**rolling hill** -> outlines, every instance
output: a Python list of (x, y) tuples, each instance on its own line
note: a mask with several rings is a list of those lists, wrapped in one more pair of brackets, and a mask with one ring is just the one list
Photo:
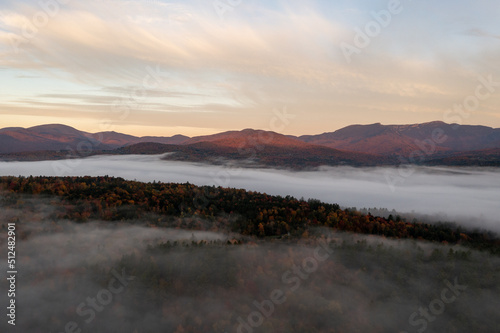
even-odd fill
[[(18, 127), (12, 128), (6, 128), (0, 129), (0, 153), (17, 153), (22, 152), (45, 151), (47, 150), (54, 151), (76, 149), (81, 142), (88, 142), (90, 139), (96, 146), (97, 143), (90, 133), (80, 131), (65, 125), (53, 124), (51, 125), (44, 125), (32, 127), (27, 129)], [(111, 149), (116, 146), (106, 144), (99, 142), (100, 149)]]
[(333, 148), (305, 143), (299, 140), (273, 132), (247, 129), (239, 132), (233, 131), (205, 137), (199, 137), (189, 140), (182, 145), (168, 145), (156, 143), (141, 143), (127, 146), (113, 151), (122, 154), (158, 154), (170, 152), (176, 153), (165, 157), (167, 159), (201, 162), (221, 163), (230, 160), (250, 165), (280, 167), (299, 169), (324, 165), (340, 165), (344, 164), (366, 166), (381, 164), (388, 164), (389, 158), (362, 153), (341, 151)]
[(407, 156), (414, 151), (422, 150), (423, 142), (433, 138), (433, 134), (441, 133), (441, 140), (434, 141), (435, 147), (434, 154), (452, 153), (495, 148), (500, 148), (500, 129), (494, 129), (490, 127), (450, 124), (437, 121), (422, 124), (404, 125), (383, 125), (379, 123), (368, 125), (352, 125), (333, 132), (316, 135), (299, 136), (299, 140), (309, 143), (327, 146), (333, 148), (345, 150), (385, 155), (399, 154), (403, 156)]
[(69, 126), (58, 124), (50, 124), (27, 128), (15, 127), (0, 129), (0, 153), (17, 153), (43, 151), (58, 151), (77, 150), (80, 145), (91, 143), (95, 150), (106, 150), (115, 149), (127, 145), (143, 142), (157, 142), (167, 144), (179, 144), (189, 138), (178, 134), (172, 137), (137, 137), (130, 135), (114, 132), (107, 132), (91, 133), (80, 131)]
[[(68, 126), (55, 124), (38, 126), (27, 128), (8, 128), (0, 129), (0, 156), (3, 160), (32, 160), (55, 159), (83, 156), (94, 154), (148, 154), (175, 153), (164, 158), (188, 161), (219, 163), (229, 160), (235, 160), (248, 165), (259, 165), (299, 169), (324, 165), (348, 165), (359, 166), (398, 165), (402, 156), (406, 158), (416, 153), (424, 154), (425, 158), (417, 163), (433, 165), (461, 165), (500, 166), (500, 130), (484, 126), (477, 126), (450, 124), (437, 121), (423, 124), (403, 125), (383, 125), (379, 123), (368, 125), (352, 125), (338, 130), (334, 132), (296, 137), (263, 130), (246, 129), (241, 131), (230, 131), (209, 135), (190, 138), (182, 135), (167, 137), (148, 136), (140, 137), (114, 132), (87, 133)], [(91, 143), (92, 149), (88, 152), (78, 155), (68, 155), (68, 151), (77, 151), (79, 146)]]
[(210, 142), (219, 146), (237, 148), (246, 148), (259, 145), (264, 145), (282, 147), (290, 147), (303, 148), (312, 146), (312, 144), (307, 143), (297, 139), (297, 138), (286, 136), (275, 132), (250, 129), (246, 129), (241, 131), (230, 131), (212, 135), (195, 137), (185, 141), (184, 144), (189, 145), (204, 142)]

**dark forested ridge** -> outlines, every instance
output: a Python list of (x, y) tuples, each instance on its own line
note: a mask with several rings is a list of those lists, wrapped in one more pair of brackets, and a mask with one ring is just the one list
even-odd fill
[(348, 209), (340, 209), (339, 205), (324, 203), (317, 200), (299, 200), (290, 196), (282, 197), (237, 189), (205, 186), (201, 187), (190, 184), (163, 183), (159, 182), (145, 183), (105, 176), (101, 177), (12, 177), (0, 177), (0, 188), (5, 193), (1, 196), (4, 207), (14, 207), (23, 201), (24, 194), (42, 198), (59, 198), (50, 202), (54, 208), (49, 217), (53, 220), (67, 219), (82, 222), (93, 220), (116, 221), (144, 221), (147, 225), (161, 227), (174, 227), (193, 230), (231, 232), (259, 238), (308, 238), (314, 228), (325, 227), (340, 231), (378, 235), (394, 238), (418, 239), (451, 244), (458, 244), (499, 254), (500, 242), (494, 233), (483, 231), (472, 231), (446, 224), (427, 224), (416, 221), (408, 222), (398, 216), (378, 217)]

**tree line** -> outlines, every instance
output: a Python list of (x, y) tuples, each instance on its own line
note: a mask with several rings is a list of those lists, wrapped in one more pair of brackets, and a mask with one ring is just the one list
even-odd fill
[(38, 197), (59, 198), (51, 203), (55, 208), (50, 217), (55, 220), (65, 219), (83, 222), (97, 219), (107, 221), (144, 221), (149, 225), (175, 227), (196, 230), (233, 232), (258, 238), (308, 238), (313, 229), (319, 227), (331, 228), (335, 230), (397, 238), (406, 238), (424, 240), (453, 244), (459, 244), (499, 254), (500, 241), (492, 232), (472, 231), (444, 224), (429, 224), (416, 221), (408, 222), (404, 218), (382, 217), (365, 214), (353, 209), (342, 209), (336, 204), (325, 203), (315, 199), (305, 200), (287, 196), (276, 196), (240, 189), (209, 186), (198, 186), (188, 183), (136, 182), (108, 176), (92, 177), (21, 177), (5, 176), (0, 178), (0, 187), (3, 191), (2, 200), (5, 205), (15, 205), (22, 201), (23, 195), (32, 195)]

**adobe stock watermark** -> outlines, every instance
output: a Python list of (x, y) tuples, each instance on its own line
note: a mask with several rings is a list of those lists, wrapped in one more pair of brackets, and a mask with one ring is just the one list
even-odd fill
[[(265, 149), (265, 144), (271, 143), (274, 137), (274, 132), (282, 132), (290, 125), (292, 120), (296, 118), (296, 115), (287, 112), (287, 108), (283, 107), (281, 111), (276, 108), (272, 110), (272, 116), (269, 122), (269, 127), (258, 133), (256, 141), (245, 140), (238, 148), (238, 153), (243, 156), (246, 156), (247, 160), (251, 160), (255, 158), (258, 152)], [(209, 173), (216, 186), (225, 187), (229, 187), (232, 177), (239, 175), (242, 171), (242, 167), (237, 165), (236, 167), (225, 168), (216, 172), (212, 171)], [(210, 193), (206, 190), (202, 192), (198, 192), (194, 200), (195, 206), (198, 208), (205, 208), (209, 203), (209, 199), (213, 199), (217, 194), (218, 190), (214, 193)]]
[[(105, 307), (110, 305), (113, 301), (114, 295), (122, 293), (129, 284), (135, 277), (126, 275), (125, 271), (123, 268), (121, 275), (114, 269), (111, 272), (114, 277), (110, 280), (106, 289), (102, 289), (98, 291), (95, 297), (87, 297), (85, 301), (81, 303), (77, 306), (76, 313), (83, 319), (85, 324), (90, 324), (96, 317), (96, 312), (99, 313), (103, 311)], [(65, 324), (64, 330), (59, 333), (81, 333), (82, 331), (78, 322), (74, 321), (70, 321)]]
[(154, 5), (158, 5), (162, 3), (160, 0), (138, 0), (141, 2), (145, 4)]
[(377, 12), (373, 11), (370, 14), (373, 19), (366, 23), (363, 29), (357, 27), (354, 29), (355, 33), (352, 43), (348, 43), (344, 41), (339, 44), (340, 48), (348, 64), (352, 62), (352, 56), (355, 54), (360, 54), (362, 50), (370, 45), (372, 40), (373, 39), (380, 35), (383, 29), (388, 27), (392, 21), (393, 16), (400, 14), (403, 10), (403, 6), (400, 0), (388, 0), (387, 9), (383, 9)]
[[(157, 64), (155, 69), (148, 65), (145, 70), (147, 74), (142, 78), (142, 85), (138, 88), (133, 89), (127, 94), (123, 94), (121, 98), (113, 102), (112, 108), (112, 112), (119, 114), (119, 120), (125, 120), (130, 114), (130, 110), (141, 110), (148, 96), (148, 90), (156, 89), (164, 82), (164, 78), (170, 76), (170, 73), (161, 69)], [(107, 120), (103, 120), (104, 123)]]
[(281, 282), (287, 286), (282, 289), (275, 289), (269, 293), (269, 298), (260, 302), (256, 300), (252, 303), (256, 309), (247, 316), (246, 320), (241, 317), (236, 318), (239, 324), (236, 331), (238, 333), (253, 333), (255, 329), (263, 325), (266, 319), (272, 316), (275, 311), (277, 306), (284, 304), (287, 300), (286, 293), (283, 289), (288, 289), (292, 294), (299, 289), (303, 281), (307, 280), (310, 276), (318, 270), (320, 264), (329, 258), (333, 251), (323, 239), (315, 249), (312, 256), (305, 258), (302, 262), (300, 266), (295, 265), (289, 270), (282, 275)]
[[(141, 105), (146, 101), (148, 94), (147, 90), (156, 89), (164, 82), (164, 78), (169, 76), (169, 72), (163, 71), (157, 64), (156, 69), (148, 65), (145, 69), (146, 74), (142, 80), (142, 86), (138, 88), (131, 90), (129, 95), (124, 94), (121, 98), (114, 101), (111, 107), (111, 111), (118, 120), (122, 121), (129, 117), (132, 110), (137, 110), (141, 109)], [(75, 146), (76, 150), (69, 145), (65, 148), (68, 152), (66, 159), (52, 162), (52, 168), (56, 175), (63, 176), (70, 174), (72, 170), (79, 166), (82, 162), (81, 158), (89, 156), (97, 150), (103, 141), (102, 132), (107, 131), (113, 131), (112, 119), (105, 118), (99, 122), (99, 134), (97, 138), (91, 137), (81, 141)]]
[(65, 5), (72, 1), (70, 0), (41, 0), (37, 2), (41, 9), (36, 12), (32, 15), (31, 19), (27, 19), (27, 22), (23, 26), (21, 30), (21, 35), (10, 36), (10, 43), (13, 49), (15, 54), (19, 54), (20, 48), (23, 44), (31, 43), (29, 42), (36, 37), (40, 29), (44, 28), (49, 22), (53, 18), (59, 13), (61, 9), (61, 5)]
[(257, 139), (255, 142), (248, 142), (241, 144), (238, 148), (238, 153), (243, 156), (247, 156), (247, 159), (251, 160), (257, 157), (257, 152), (264, 150), (266, 144), (270, 144), (275, 138), (275, 134), (283, 131), (290, 124), (290, 120), (294, 119), (295, 115), (286, 113), (288, 112), (285, 106), (281, 112), (275, 109), (272, 110), (274, 115), (270, 121), (269, 126), (270, 127), (258, 132)]
[[(414, 141), (418, 149), (412, 151), (406, 158), (401, 155), (398, 155), (399, 164), (396, 170), (392, 169), (386, 171), (385, 175), (386, 181), (391, 191), (395, 192), (396, 186), (401, 184), (416, 171), (416, 166), (425, 162), (437, 151), (437, 146), (446, 142), (449, 138), (444, 129), (440, 128), (435, 128), (430, 137), (422, 141), (418, 140)], [(481, 101), (485, 101), (493, 95), (500, 86), (500, 81), (494, 81), (493, 75), (491, 74), (486, 77), (482, 75), (478, 77), (479, 84), (475, 88), (474, 93), (465, 97), (462, 102), (445, 111), (443, 115), (443, 122), (455, 124), (452, 129), (457, 130), (459, 125), (481, 106)]]
[(219, 18), (222, 22), (227, 11), (232, 11), (238, 6), (242, 4), (243, 0), (214, 0), (212, 4), (215, 11), (219, 17)]
[[(429, 324), (435, 321), (437, 317), (443, 314), (446, 309), (446, 306), (455, 302), (461, 294), (463, 292), (467, 289), (468, 285), (460, 285), (458, 282), (458, 278), (455, 278), (453, 285), (448, 279), (443, 281), (446, 287), (442, 289), (438, 297), (432, 300), (427, 307), (421, 307), (409, 316), (409, 324), (416, 328), (416, 332), (423, 333), (428, 328)], [(402, 333), (408, 333), (407, 331)]]
[(435, 128), (432, 132), (430, 137), (421, 141), (417, 139), (414, 142), (419, 149), (411, 151), (407, 159), (401, 155), (398, 155), (398, 160), (400, 164), (398, 165), (397, 170), (389, 169), (385, 171), (385, 177), (386, 181), (392, 193), (396, 191), (396, 186), (403, 184), (407, 178), (413, 175), (416, 170), (416, 165), (423, 163), (427, 160), (427, 158), (435, 153), (437, 148), (437, 144), (445, 143), (448, 137), (442, 128)]
[(500, 87), (500, 81), (494, 81), (492, 73), (486, 77), (482, 76), (477, 77), (480, 83), (476, 86), (474, 93), (464, 98), (463, 102), (454, 105), (452, 109), (448, 109), (444, 114), (444, 121), (450, 123), (455, 123), (458, 125), (462, 124), (464, 119), (469, 118), (470, 114), (478, 109), (481, 101), (484, 101), (490, 98), (492, 94), (496, 92), (497, 87)]

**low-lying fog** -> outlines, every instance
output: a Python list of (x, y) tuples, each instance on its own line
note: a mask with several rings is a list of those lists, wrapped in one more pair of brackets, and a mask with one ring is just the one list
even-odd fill
[(55, 161), (29, 162), (0, 162), (0, 175), (89, 176), (109, 175), (137, 181), (188, 182), (198, 185), (210, 185), (241, 188), (278, 195), (290, 195), (300, 198), (316, 198), (326, 202), (337, 203), (344, 207), (368, 208), (372, 207), (394, 209), (399, 212), (435, 215), (434, 219), (459, 222), (473, 228), (485, 228), (499, 232), (500, 224), (498, 210), (500, 206), (500, 168), (450, 168), (436, 167), (394, 168), (361, 168), (341, 167), (323, 168), (318, 171), (309, 171), (297, 172), (268, 169), (249, 169), (161, 160), (161, 155), (128, 155), (126, 156), (96, 156), (84, 159)]
[[(18, 289), (16, 293), (17, 315), (16, 332), (111, 332), (134, 333), (165, 332), (261, 333), (328, 332), (497, 332), (500, 291), (498, 287), (499, 258), (483, 252), (475, 252), (461, 256), (467, 249), (407, 240), (388, 240), (380, 237), (334, 233), (321, 229), (315, 230), (316, 236), (323, 236), (323, 241), (316, 244), (285, 242), (263, 242), (241, 245), (226, 245), (224, 241), (211, 245), (195, 245), (192, 240), (201, 241), (224, 240), (226, 236), (215, 233), (148, 228), (141, 226), (96, 221), (82, 224), (65, 221), (30, 222), (31, 213), (29, 208), (22, 206), (0, 211), (1, 223), (17, 216), (17, 233), (26, 235), (17, 242)], [(38, 201), (36, 210), (51, 211), (50, 202)], [(10, 282), (3, 278), (0, 282), (0, 291), (6, 296)], [(0, 332), (13, 331), (3, 319), (0, 323)], [(7, 260), (0, 262), (0, 271), (8, 271)], [(0, 305), (6, 310), (8, 298), (1, 298)], [(6, 238), (1, 238), (0, 245), (6, 249)], [(171, 243), (180, 239), (186, 240), (179, 245)], [(450, 248), (458, 253), (450, 255)]]

